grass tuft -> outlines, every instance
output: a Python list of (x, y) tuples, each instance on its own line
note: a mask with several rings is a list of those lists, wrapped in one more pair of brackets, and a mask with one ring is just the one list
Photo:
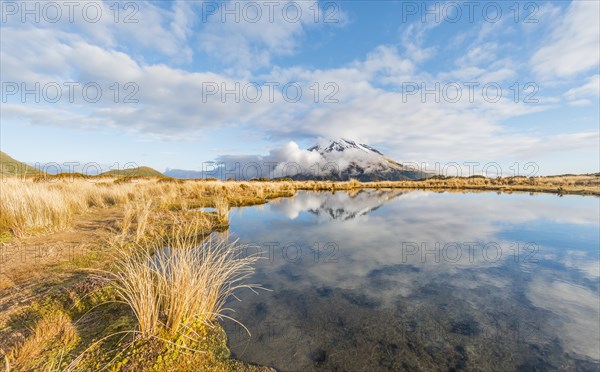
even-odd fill
[(212, 239), (202, 240), (197, 234), (197, 228), (192, 222), (182, 226), (175, 227), (177, 231), (164, 240), (137, 246), (118, 261), (115, 272), (112, 276), (112, 286), (122, 300), (130, 306), (134, 313), (138, 323), (139, 331), (144, 337), (158, 336), (170, 338), (179, 337), (183, 334), (193, 337), (190, 333), (195, 323), (199, 322), (208, 325), (226, 316), (224, 305), (227, 299), (237, 290), (243, 288), (256, 289), (259, 285), (243, 283), (254, 273), (253, 265), (259, 257), (253, 256), (243, 256), (243, 251), (236, 244)]

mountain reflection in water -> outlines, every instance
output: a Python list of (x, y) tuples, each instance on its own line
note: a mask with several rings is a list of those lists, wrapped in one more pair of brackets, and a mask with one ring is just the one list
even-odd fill
[(239, 293), (241, 302), (232, 301), (227, 305), (236, 311), (232, 315), (250, 329), (251, 336), (233, 322), (225, 322), (232, 353), (241, 360), (275, 367), (279, 370), (377, 370), (484, 369), (497, 370), (568, 369), (597, 370), (600, 365), (599, 250), (600, 205), (596, 197), (482, 193), (445, 193), (391, 190), (363, 190), (355, 192), (300, 192), (292, 198), (279, 199), (262, 206), (233, 209), (230, 215), (230, 234), (256, 246), (265, 258), (259, 264), (252, 282), (260, 283), (273, 292)]

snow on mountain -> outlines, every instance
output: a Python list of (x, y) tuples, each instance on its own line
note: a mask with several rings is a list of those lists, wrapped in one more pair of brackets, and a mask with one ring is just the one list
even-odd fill
[(341, 138), (339, 140), (333, 140), (325, 141), (312, 147), (307, 150), (312, 151), (316, 151), (322, 154), (325, 153), (329, 153), (335, 151), (343, 151), (351, 149), (358, 149), (368, 153), (374, 152), (380, 155), (384, 155), (382, 153), (375, 149), (365, 144), (360, 144), (354, 141)]
[(325, 171), (320, 174), (310, 173), (298, 174), (291, 178), (302, 179), (334, 179), (345, 180), (353, 178), (363, 181), (417, 179), (425, 178), (431, 175), (403, 165), (385, 156), (379, 151), (368, 145), (351, 140), (341, 138), (339, 139), (323, 141), (307, 150), (310, 152), (317, 153), (322, 157), (324, 164), (329, 164), (328, 169), (332, 170), (328, 175)]
[(386, 157), (383, 153), (368, 145), (347, 139), (340, 138), (333, 140), (322, 140), (317, 144), (307, 149), (301, 149), (293, 140), (280, 148), (270, 150), (268, 155), (224, 155), (219, 157), (209, 166), (207, 171), (190, 171), (175, 169), (164, 172), (169, 176), (179, 178), (204, 178), (211, 177), (222, 179), (234, 178), (239, 180), (257, 178), (291, 178), (299, 180), (348, 180), (352, 178), (362, 181), (393, 180), (420, 179), (432, 176), (432, 175), (407, 166)]

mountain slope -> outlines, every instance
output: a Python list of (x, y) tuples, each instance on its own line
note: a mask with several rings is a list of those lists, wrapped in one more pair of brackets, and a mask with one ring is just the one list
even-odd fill
[(344, 139), (336, 139), (327, 141), (309, 148), (308, 151), (319, 153), (324, 160), (330, 164), (334, 165), (336, 169), (331, 173), (319, 175), (309, 174), (298, 174), (292, 177), (295, 179), (318, 179), (347, 180), (352, 178), (362, 181), (407, 180), (415, 180), (427, 178), (433, 175), (407, 166), (406, 166), (387, 157), (377, 150), (367, 145), (350, 140)]
[(284, 147), (270, 151), (269, 155), (227, 156), (218, 157), (211, 172), (176, 169), (167, 169), (165, 175), (175, 178), (200, 178), (213, 177), (221, 179), (232, 178), (241, 180), (264, 177), (277, 179), (290, 178), (297, 180), (328, 180), (345, 181), (352, 178), (361, 181), (375, 181), (418, 180), (432, 177), (434, 174), (427, 173), (398, 162), (386, 156), (381, 152), (368, 145), (345, 139), (336, 139), (322, 142), (307, 149), (300, 149), (296, 143), (290, 142)]
[(165, 177), (162, 173), (152, 168), (145, 166), (139, 166), (141, 167), (119, 170), (111, 170), (100, 174), (100, 176), (112, 176), (119, 177), (132, 176), (155, 177)]
[(0, 174), (5, 175), (12, 175), (35, 174), (39, 174), (42, 172), (37, 169), (22, 162), (16, 160), (0, 150)]

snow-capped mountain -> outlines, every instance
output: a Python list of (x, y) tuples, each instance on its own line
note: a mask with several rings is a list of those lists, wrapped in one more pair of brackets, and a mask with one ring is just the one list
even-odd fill
[(306, 174), (298, 174), (292, 177), (295, 179), (323, 179), (346, 180), (353, 178), (362, 181), (391, 180), (421, 179), (433, 176), (432, 175), (402, 164), (387, 157), (371, 146), (351, 140), (341, 138), (339, 139), (324, 141), (308, 149), (308, 151), (319, 154), (325, 161), (326, 166), (322, 166), (321, 172)]
[(365, 144), (360, 144), (354, 141), (343, 139), (339, 139), (337, 140), (330, 140), (326, 142), (316, 145), (308, 149), (310, 151), (316, 151), (322, 154), (326, 153), (330, 153), (334, 151), (344, 151), (350, 149), (358, 149), (363, 151), (367, 153), (374, 152), (379, 155), (383, 155), (382, 153), (375, 149)]
[(192, 170), (168, 169), (164, 174), (171, 177), (180, 178), (208, 178), (244, 180), (266, 178), (275, 179), (290, 178), (298, 180), (348, 180), (352, 178), (361, 181), (394, 180), (422, 179), (433, 175), (395, 161), (387, 157), (379, 151), (370, 146), (346, 139), (324, 140), (308, 149), (301, 149), (295, 142), (291, 141), (282, 147), (270, 150), (268, 155), (248, 155), (230, 156), (226, 155), (218, 157), (215, 162), (203, 164), (203, 170)]

